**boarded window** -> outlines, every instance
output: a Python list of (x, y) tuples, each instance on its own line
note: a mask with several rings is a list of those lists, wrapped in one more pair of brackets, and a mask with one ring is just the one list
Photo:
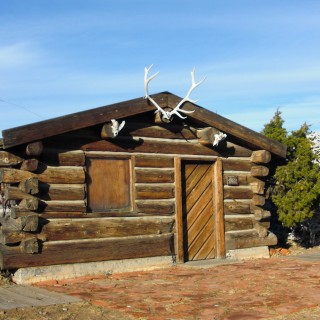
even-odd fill
[(87, 179), (88, 189), (88, 209), (92, 212), (104, 212), (112, 210), (131, 210), (131, 163), (130, 159), (108, 158), (99, 158), (91, 157), (87, 159), (87, 171), (88, 175)]

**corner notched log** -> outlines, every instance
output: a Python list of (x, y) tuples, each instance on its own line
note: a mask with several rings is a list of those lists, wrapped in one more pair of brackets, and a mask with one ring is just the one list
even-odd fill
[(254, 177), (263, 177), (268, 176), (269, 172), (269, 168), (268, 168), (264, 166), (252, 166), (251, 171), (251, 175)]
[(259, 150), (257, 151), (253, 151), (251, 156), (251, 160), (253, 163), (257, 163), (259, 164), (261, 163), (265, 164), (270, 162), (271, 158), (271, 153), (269, 151), (263, 150)]
[(18, 156), (15, 155), (9, 152), (5, 151), (0, 151), (0, 166), (14, 166), (18, 164), (22, 163), (23, 159)]
[(19, 185), (19, 189), (24, 192), (27, 193), (31, 194), (33, 195), (38, 193), (39, 191), (39, 182), (37, 178), (33, 177), (20, 182)]
[(38, 156), (42, 153), (43, 149), (43, 145), (42, 141), (38, 141), (36, 142), (30, 143), (26, 146), (26, 150), (25, 151), (28, 156)]
[(36, 159), (28, 159), (23, 161), (21, 166), (20, 169), (21, 170), (23, 170), (33, 172), (37, 170), (38, 169), (39, 161)]

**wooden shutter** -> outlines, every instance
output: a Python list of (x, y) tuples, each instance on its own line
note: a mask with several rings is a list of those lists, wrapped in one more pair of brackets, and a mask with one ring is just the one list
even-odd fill
[(103, 212), (113, 210), (124, 210), (126, 211), (131, 210), (131, 163), (130, 159), (108, 158), (99, 158), (91, 157), (87, 159), (87, 166), (88, 204), (88, 209), (92, 212)]

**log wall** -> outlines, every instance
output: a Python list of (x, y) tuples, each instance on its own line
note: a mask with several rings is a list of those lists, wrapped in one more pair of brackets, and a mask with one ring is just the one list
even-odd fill
[[(270, 154), (265, 151), (253, 151), (228, 141), (222, 147), (214, 148), (210, 147), (202, 134), (199, 142), (196, 128), (187, 129), (183, 126), (154, 126), (130, 121), (124, 135), (115, 139), (101, 140), (99, 127), (90, 128), (29, 144), (16, 152), (0, 151), (0, 179), (2, 187), (2, 194), (7, 204), (11, 203), (11, 209), (7, 211), (1, 219), (0, 241), (1, 251), (0, 269), (15, 269), (21, 267), (154, 256), (165, 255), (174, 255), (175, 211), (176, 196), (175, 186), (174, 157), (215, 161), (218, 157), (223, 159), (225, 245), (227, 250), (274, 243), (275, 239), (267, 235), (269, 213), (262, 209), (265, 199), (264, 178), (268, 173), (267, 164), (270, 160)], [(86, 193), (88, 177), (86, 171), (86, 154), (108, 156), (123, 155), (130, 156), (132, 160), (132, 187), (133, 208), (127, 211), (87, 212), (87, 200)]]

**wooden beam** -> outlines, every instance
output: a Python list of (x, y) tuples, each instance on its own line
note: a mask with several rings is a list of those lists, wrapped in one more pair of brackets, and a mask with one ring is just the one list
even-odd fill
[(18, 183), (25, 180), (32, 178), (37, 178), (40, 182), (53, 183), (84, 183), (85, 179), (85, 173), (83, 167), (53, 167), (45, 166), (42, 172), (37, 174), (26, 171), (16, 169), (8, 168), (0, 168), (0, 181), (4, 183)]
[(38, 198), (34, 196), (21, 190), (21, 189), (17, 187), (13, 187), (8, 185), (5, 190), (5, 199), (8, 200), (13, 200), (32, 199), (36, 199)]
[[(283, 158), (287, 157), (286, 156), (286, 146), (274, 140), (270, 139), (263, 135), (234, 122), (208, 110), (191, 103), (187, 102), (183, 106), (183, 110), (194, 111), (193, 113), (188, 114), (188, 118), (196, 121), (200, 121), (204, 123), (228, 134), (235, 137), (241, 141), (242, 141), (244, 145), (248, 145), (254, 147), (254, 149), (264, 149), (269, 151)], [(180, 97), (170, 94), (168, 97), (168, 106), (175, 106), (181, 99)]]
[(44, 242), (42, 247), (41, 254), (32, 254), (22, 253), (18, 247), (11, 247), (0, 245), (0, 267), (2, 270), (11, 269), (16, 269), (26, 267), (46, 266), (50, 265), (76, 263), (115, 260), (129, 259), (160, 256), (167, 256), (171, 255), (171, 250), (172, 234), (163, 234), (159, 235), (139, 236), (119, 238), (80, 240), (74, 241), (69, 240), (67, 241)]
[(254, 216), (250, 214), (251, 215), (226, 215), (225, 218), (225, 231), (228, 232), (228, 231), (243, 230), (252, 229), (255, 223)]
[(223, 167), (223, 163), (221, 159), (217, 159), (214, 165), (213, 170), (214, 170), (212, 180), (213, 178), (213, 186), (214, 186), (213, 190), (214, 194), (213, 199), (214, 212), (215, 234), (215, 238), (216, 258), (225, 258), (226, 253), (225, 248), (225, 227), (224, 220), (223, 187), (223, 180), (222, 175)]
[(39, 187), (40, 191), (40, 195), (41, 199), (46, 200), (81, 200), (85, 199), (86, 193), (86, 185), (84, 184), (54, 184), (40, 183)]
[(183, 213), (182, 192), (182, 188), (181, 165), (181, 158), (175, 156), (174, 160), (175, 184), (175, 218), (176, 222), (175, 229), (175, 248), (176, 258), (177, 262), (184, 262), (184, 238), (183, 233), (184, 235), (183, 224)]
[(41, 207), (38, 209), (42, 212), (53, 212), (57, 211), (68, 212), (68, 211), (73, 212), (86, 212), (86, 204), (84, 200), (67, 200), (69, 201), (63, 200), (52, 200), (48, 201), (41, 201)]
[(136, 205), (137, 211), (139, 214), (154, 215), (172, 215), (175, 211), (175, 201), (170, 199), (168, 200), (160, 201), (156, 199), (154, 200), (136, 200)]
[(251, 186), (224, 186), (223, 191), (223, 195), (224, 199), (251, 199), (253, 195), (253, 193), (250, 187)]
[[(79, 129), (107, 122), (113, 119), (121, 119), (121, 118), (154, 110), (156, 108), (147, 102), (147, 100), (141, 97), (139, 98), (102, 107), (72, 114), (23, 126), (5, 130), (3, 130), (3, 144), (5, 149), (32, 141), (39, 140), (52, 136)], [(157, 103), (161, 106), (167, 105), (167, 94), (156, 94)]]
[(136, 168), (135, 171), (136, 183), (169, 183), (174, 182), (174, 170), (170, 169), (159, 169), (153, 168), (149, 169), (141, 168)]
[(258, 231), (255, 229), (250, 229), (252, 230), (234, 231), (226, 232), (226, 250), (230, 250), (262, 246), (276, 245), (277, 243), (277, 237), (272, 233), (270, 231), (266, 237), (260, 237)]
[(136, 199), (140, 200), (145, 199), (170, 199), (174, 197), (174, 186), (171, 184), (156, 184), (158, 185), (152, 184), (140, 184), (136, 185)]
[(227, 148), (215, 149), (207, 147), (195, 142), (191, 143), (187, 141), (164, 140), (156, 139), (149, 139), (126, 137), (122, 136), (117, 138), (116, 143), (114, 141), (104, 140), (94, 142), (83, 145), (81, 149), (85, 151), (100, 151), (123, 152), (133, 152), (150, 153), (169, 154), (176, 155), (174, 154), (193, 155), (219, 156), (230, 157), (247, 157), (251, 155), (251, 150), (239, 146), (233, 145)]
[(242, 200), (236, 199), (238, 200), (232, 199), (228, 200), (224, 200), (224, 212), (226, 215), (229, 214), (250, 214), (251, 212), (251, 200)]
[(45, 237), (49, 241), (73, 240), (82, 239), (104, 238), (119, 237), (159, 234), (166, 234), (172, 232), (174, 220), (173, 217), (131, 217), (119, 218), (101, 218), (79, 219), (51, 219), (42, 228), (41, 235)]
[(136, 155), (135, 160), (136, 158), (136, 167), (155, 168), (173, 168), (174, 166), (174, 158), (172, 157), (151, 156), (144, 155)]
[(68, 150), (53, 148), (49, 148), (49, 147), (44, 149), (44, 151), (41, 156), (41, 161), (47, 164), (57, 164), (60, 166), (84, 166), (85, 164), (85, 155), (83, 151), (81, 150)]

